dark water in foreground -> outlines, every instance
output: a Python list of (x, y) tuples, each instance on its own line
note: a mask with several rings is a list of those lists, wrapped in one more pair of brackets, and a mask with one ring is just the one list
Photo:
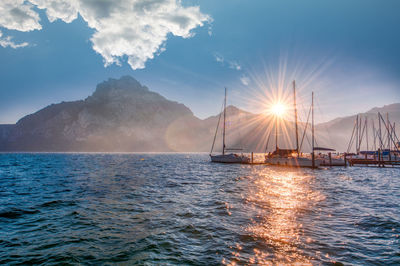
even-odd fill
[(371, 264), (400, 265), (400, 169), (354, 168), (338, 168), (330, 170), (295, 170), (272, 167), (210, 164), (207, 155), (199, 154), (0, 154), (0, 264), (102, 264), (142, 265), (165, 264), (191, 265), (292, 263), (317, 265), (338, 262), (349, 264), (367, 265)]

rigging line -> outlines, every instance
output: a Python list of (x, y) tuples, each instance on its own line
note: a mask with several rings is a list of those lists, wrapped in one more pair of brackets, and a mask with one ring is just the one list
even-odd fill
[[(302, 113), (298, 114), (299, 128), (299, 130), (304, 129), (305, 125), (303, 124), (306, 124), (302, 121), (304, 121), (303, 117), (306, 118), (307, 116), (307, 111), (303, 104), (301, 103), (300, 102)], [(300, 145), (299, 148), (300, 150)]]
[[(321, 106), (320, 108), (319, 101), (317, 100), (315, 100), (317, 107), (318, 110), (320, 114), (320, 117), (325, 118), (326, 116), (323, 112)], [(332, 145), (332, 136), (329, 130), (328, 129), (326, 124), (325, 123), (324, 128), (325, 133), (327, 133), (329, 140), (329, 141)], [(324, 120), (325, 122), (325, 119)]]
[[(379, 143), (380, 141), (382, 148), (380, 149), (384, 149), (386, 145), (385, 145), (386, 143), (385, 142), (387, 138), (386, 137), (386, 131), (383, 132), (383, 133), (382, 135), (382, 130), (380, 128), (379, 133)], [(381, 117), (379, 116), (380, 114), (378, 113), (379, 119), (379, 123), (381, 123)]]
[(311, 105), (310, 107), (307, 118), (306, 125), (305, 125), (302, 138), (299, 150), (301, 150), (303, 144), (304, 138), (306, 134), (307, 129), (309, 122), (309, 120), (311, 112)]
[[(361, 150), (361, 144), (364, 137), (365, 130), (366, 126), (366, 123), (365, 122), (363, 128), (360, 138), (358, 147), (359, 145), (360, 148)], [(362, 124), (362, 119), (361, 122)]]
[(237, 131), (239, 138), (239, 148), (243, 150), (241, 151), (245, 150), (242, 148), (244, 147), (243, 142), (243, 140), (241, 136), (242, 135), (241, 132), (242, 127), (241, 125), (242, 121), (241, 120), (243, 115), (239, 110), (238, 115), (236, 121), (237, 121), (236, 126), (235, 128), (233, 125), (233, 118), (231, 118), (231, 122), (230, 124), (232, 129), (232, 131), (234, 127), (236, 132)]
[(221, 118), (223, 106), (225, 104), (222, 104), (222, 106), (219, 116), (217, 125), (213, 141), (210, 153), (210, 155), (212, 154), (216, 139), (216, 138), (218, 131), (219, 126)]
[(379, 126), (378, 133), (380, 134), (376, 134), (379, 136), (380, 145), (380, 149), (384, 148), (383, 147), (382, 137), (381, 122), (380, 113), (378, 113), (378, 118)]
[(383, 140), (381, 139), (383, 139), (381, 127), (381, 118), (380, 113), (378, 113), (379, 127), (378, 135), (380, 144), (380, 149), (383, 149), (384, 145)]
[[(384, 124), (384, 125), (389, 132), (389, 127), (388, 126), (385, 122), (383, 118), (380, 113), (378, 114), (381, 116), (382, 120), (382, 121)], [(396, 148), (397, 152), (398, 151), (400, 150), (398, 149), (395, 142), (390, 134), (388, 134), (390, 139), (391, 139)]]
[(373, 133), (374, 147), (375, 152), (377, 149), (376, 144), (376, 140), (377, 134), (375, 128), (375, 123), (373, 118), (372, 121), (372, 129)]
[(347, 153), (349, 153), (351, 148), (353, 144), (354, 139), (353, 141), (353, 139), (356, 127), (356, 121), (354, 124), (352, 133), (351, 138), (348, 145)]
[(305, 107), (304, 107), (303, 103), (300, 103), (302, 112), (303, 113), (298, 115), (299, 119), (298, 119), (300, 122), (303, 121), (302, 116), (306, 117), (307, 116), (307, 112)]
[[(352, 135), (351, 143), (349, 143), (348, 152), (349, 153), (351, 149), (352, 148), (354, 143), (357, 142), (357, 134), (355, 130), (355, 128), (353, 131), (354, 135)], [(356, 154), (357, 152), (357, 143), (356, 145)], [(357, 125), (354, 126), (357, 127)]]
[(386, 130), (382, 135), (383, 144), (385, 144), (382, 146), (386, 147), (388, 143), (388, 138)]
[(366, 136), (367, 151), (369, 151), (369, 142), (368, 127), (368, 116), (366, 116), (365, 119)]
[(312, 145), (310, 140), (307, 134), (305, 137), (308, 143), (312, 150)]
[[(312, 112), (313, 110), (312, 115), (313, 119), (312, 121), (313, 125), (312, 132), (312, 152), (314, 155), (314, 150), (316, 144), (317, 148), (319, 146), (317, 141), (316, 138), (314, 131), (315, 131), (315, 124), (314, 120), (315, 122), (314, 116), (315, 118), (315, 102), (316, 102), (313, 96), (312, 103), (313, 103), (312, 106)], [(321, 111), (320, 109), (319, 111)]]
[(264, 154), (266, 154), (268, 147), (271, 134), (272, 130), (271, 129), (268, 135), (267, 141)]
[(400, 143), (399, 137), (398, 139), (395, 129), (396, 128), (392, 126), (392, 125), (390, 125), (395, 137), (398, 143), (399, 141)]

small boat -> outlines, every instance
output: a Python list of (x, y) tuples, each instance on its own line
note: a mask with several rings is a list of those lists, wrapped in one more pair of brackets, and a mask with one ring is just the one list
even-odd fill
[(320, 166), (320, 161), (316, 160), (315, 159), (314, 165), (311, 158), (296, 156), (297, 151), (296, 150), (288, 149), (279, 149), (279, 148), (265, 158), (265, 163), (272, 165), (284, 166), (293, 167), (303, 167), (316, 168)]
[(214, 155), (212, 154), (216, 138), (218, 132), (218, 128), (220, 123), (221, 115), (222, 113), (220, 113), (213, 142), (210, 154), (211, 162), (224, 163), (250, 163), (250, 158), (244, 155), (242, 154), (244, 153), (239, 154), (235, 153), (228, 153), (227, 155), (226, 151), (242, 151), (242, 149), (227, 149), (225, 144), (226, 130), (226, 96), (227, 92), (225, 87), (225, 94), (223, 107), (223, 133), (222, 154), (218, 155)]
[(223, 163), (249, 163), (250, 161), (250, 160), (247, 156), (230, 153), (231, 154), (212, 155), (210, 155), (211, 159), (212, 162)]
[[(395, 130), (395, 123), (392, 124), (389, 119), (389, 113), (386, 114), (386, 121), (380, 112), (378, 112), (378, 117), (379, 127), (375, 128), (374, 120), (372, 120), (373, 146), (373, 150), (370, 150), (368, 132), (369, 132), (368, 125), (368, 117), (365, 117), (365, 122), (363, 123), (361, 116), (357, 115), (350, 140), (348, 146), (346, 157), (350, 165), (378, 165), (378, 167), (382, 167), (386, 165), (390, 165), (394, 166), (400, 165), (400, 142)], [(362, 151), (361, 147), (364, 137), (366, 141), (366, 150)], [(355, 142), (355, 153), (350, 153), (351, 148)], [(384, 138), (384, 133), (388, 139)], [(383, 130), (387, 131), (385, 134)]]

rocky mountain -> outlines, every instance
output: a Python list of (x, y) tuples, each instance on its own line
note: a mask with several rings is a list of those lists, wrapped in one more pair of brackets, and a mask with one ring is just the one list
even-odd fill
[[(126, 76), (119, 79), (110, 79), (98, 85), (94, 93), (85, 100), (53, 104), (33, 114), (27, 116), (18, 121), (15, 125), (1, 125), (0, 130), (0, 150), (25, 151), (169, 151), (180, 145), (185, 149), (188, 139), (201, 121), (193, 115), (189, 108), (179, 103), (168, 100), (144, 86), (131, 77)], [(190, 148), (201, 149), (194, 139)], [(179, 129), (185, 125), (185, 135), (181, 138)]]
[[(150, 90), (131, 77), (127, 76), (118, 79), (111, 79), (99, 84), (92, 95), (81, 101), (65, 102), (51, 105), (21, 119), (14, 125), (0, 125), (0, 151), (119, 151), (123, 152), (174, 151), (209, 151), (214, 138), (220, 114), (202, 120), (194, 116), (190, 109), (182, 104), (171, 101)], [(267, 147), (270, 151), (275, 147), (274, 132), (274, 122), (273, 117), (246, 112), (233, 106), (227, 107), (226, 140), (227, 148), (242, 148), (246, 151), (264, 152)], [(347, 146), (354, 124), (355, 116), (350, 116), (333, 120), (316, 126), (316, 138), (319, 146), (333, 147), (341, 151), (347, 150)], [(283, 121), (281, 126), (279, 147), (283, 148), (294, 147), (294, 126), (292, 121)], [(363, 114), (371, 120), (379, 112), (384, 113), (389, 112), (392, 121), (400, 121), (400, 103), (379, 108), (375, 108)], [(310, 150), (310, 136), (309, 129), (303, 137), (305, 124), (301, 122), (299, 129), (304, 151)], [(217, 133), (214, 151), (220, 151), (222, 146), (221, 139), (222, 126), (221, 121)]]

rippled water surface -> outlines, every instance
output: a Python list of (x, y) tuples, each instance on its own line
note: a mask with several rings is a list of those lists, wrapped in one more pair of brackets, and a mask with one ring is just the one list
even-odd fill
[(320, 170), (296, 170), (277, 167), (211, 164), (206, 154), (0, 154), (0, 264), (106, 264), (139, 265), (168, 264), (191, 265), (246, 264), (311, 264), (315, 265), (335, 263), (366, 265), (400, 265), (400, 168), (340, 168)]

